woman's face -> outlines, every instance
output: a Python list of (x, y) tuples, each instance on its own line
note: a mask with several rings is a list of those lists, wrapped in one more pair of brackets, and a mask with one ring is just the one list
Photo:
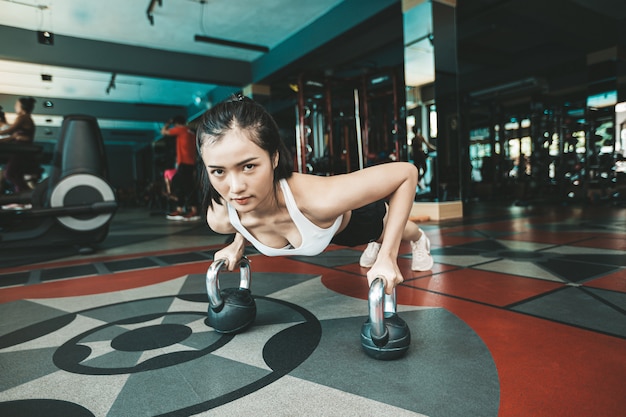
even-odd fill
[(211, 184), (226, 202), (230, 204), (239, 212), (249, 212), (259, 208), (268, 207), (274, 203), (274, 193), (273, 172), (278, 162), (278, 155), (272, 160), (267, 152), (249, 139), (241, 129), (232, 129), (216, 142), (206, 141), (201, 149), (202, 159)]
[(19, 113), (18, 114), (22, 112), (22, 106), (19, 100), (16, 100), (14, 107), (15, 113)]

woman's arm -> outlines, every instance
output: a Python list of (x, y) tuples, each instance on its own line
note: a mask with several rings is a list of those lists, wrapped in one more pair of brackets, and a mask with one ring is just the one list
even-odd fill
[(312, 175), (296, 174), (289, 180), (289, 184), (299, 208), (308, 218), (322, 228), (325, 224), (332, 223), (340, 215), (378, 200), (389, 198), (391, 203), (394, 194), (398, 192), (405, 195), (405, 203), (409, 205), (409, 211), (414, 198), (418, 175), (416, 167), (412, 164), (405, 162), (393, 162), (374, 166), (350, 173), (325, 177)]
[(226, 205), (223, 201), (221, 205), (214, 203), (207, 211), (207, 223), (214, 232), (221, 234), (234, 234), (233, 242), (218, 251), (214, 255), (214, 260), (223, 259), (227, 259), (227, 269), (233, 271), (243, 256), (246, 242), (245, 238), (239, 233), (234, 228), (230, 222)]
[[(385, 277), (385, 289), (386, 293), (391, 294), (394, 287), (402, 282), (403, 278), (397, 263), (397, 259), (402, 235), (409, 217), (415, 195), (417, 183), (417, 169), (413, 169), (413, 174), (408, 176), (390, 196), (389, 201), (389, 209), (387, 215), (387, 220), (383, 232), (381, 247), (375, 263), (367, 273), (368, 283), (371, 284), (374, 279), (380, 276)], [(412, 168), (416, 167), (410, 164)]]
[(227, 269), (232, 272), (238, 264), (244, 255), (245, 245), (246, 241), (244, 237), (239, 233), (235, 233), (233, 242), (227, 246), (221, 249), (214, 254), (214, 260), (225, 259), (227, 264)]
[(405, 162), (394, 162), (366, 168), (352, 173), (327, 177), (306, 176), (300, 175), (294, 177), (294, 195), (301, 211), (320, 226), (324, 226), (329, 221), (344, 213), (375, 201), (387, 198), (389, 203), (386, 225), (383, 231), (382, 243), (377, 260), (368, 273), (368, 279), (370, 283), (378, 276), (384, 276), (386, 283), (386, 290), (389, 294), (396, 285), (404, 280), (397, 265), (397, 258), (402, 235), (411, 210), (415, 195), (418, 177), (417, 168), (412, 164)]

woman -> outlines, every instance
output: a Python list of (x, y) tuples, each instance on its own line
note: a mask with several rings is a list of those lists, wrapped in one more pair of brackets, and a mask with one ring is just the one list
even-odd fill
[(415, 194), (417, 179), (416, 169), (412, 164), (399, 162), (374, 166), (352, 173), (325, 177), (292, 172), (291, 158), (280, 137), (278, 128), (272, 117), (259, 105), (247, 98), (239, 97), (219, 104), (205, 113), (197, 135), (197, 146), (204, 165), (203, 176), (204, 202), (207, 207), (207, 223), (216, 233), (235, 234), (233, 242), (215, 254), (215, 259), (223, 258), (227, 260), (229, 270), (233, 270), (243, 255), (246, 239), (262, 253), (268, 256), (298, 255), (313, 256), (319, 254), (331, 243), (354, 246), (370, 242), (360, 261), (362, 265), (371, 267), (367, 275), (370, 284), (379, 275), (385, 279), (387, 293), (404, 280), (396, 262), (401, 240), (412, 240), (413, 254), (412, 270), (429, 270), (433, 265), (428, 239), (414, 223), (407, 221)]
[[(0, 136), (9, 135), (0, 139), (0, 142), (11, 141), (25, 143), (31, 143), (34, 141), (35, 127), (31, 114), (34, 108), (35, 99), (31, 97), (22, 97), (17, 100), (15, 104), (15, 111), (17, 116), (12, 125), (5, 129), (0, 131)], [(4, 171), (4, 177), (13, 184), (15, 193), (19, 193), (28, 190), (29, 188), (24, 176), (33, 170), (34, 166), (34, 162), (28, 157), (20, 155), (15, 155), (9, 159)]]

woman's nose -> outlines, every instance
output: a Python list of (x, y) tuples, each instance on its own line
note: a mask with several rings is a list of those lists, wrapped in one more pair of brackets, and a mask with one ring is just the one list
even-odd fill
[(245, 188), (245, 182), (243, 176), (236, 174), (234, 174), (230, 176), (230, 189), (231, 193), (236, 194), (241, 192), (246, 189)]

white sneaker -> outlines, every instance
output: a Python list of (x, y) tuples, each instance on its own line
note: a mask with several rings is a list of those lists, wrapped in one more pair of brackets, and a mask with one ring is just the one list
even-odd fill
[(434, 260), (430, 253), (430, 241), (426, 235), (423, 232), (421, 238), (417, 241), (412, 241), (410, 242), (412, 250), (412, 260), (411, 269), (414, 271), (426, 271), (431, 270), (434, 264)]
[(381, 246), (381, 244), (376, 242), (370, 242), (365, 250), (361, 255), (359, 263), (361, 267), (370, 268), (375, 262)]
[(188, 214), (183, 216), (183, 221), (192, 222), (198, 221), (202, 218), (197, 214), (191, 213)]
[(169, 220), (184, 221), (184, 217), (182, 213), (178, 211), (173, 211), (175, 212), (168, 213), (165, 217)]

